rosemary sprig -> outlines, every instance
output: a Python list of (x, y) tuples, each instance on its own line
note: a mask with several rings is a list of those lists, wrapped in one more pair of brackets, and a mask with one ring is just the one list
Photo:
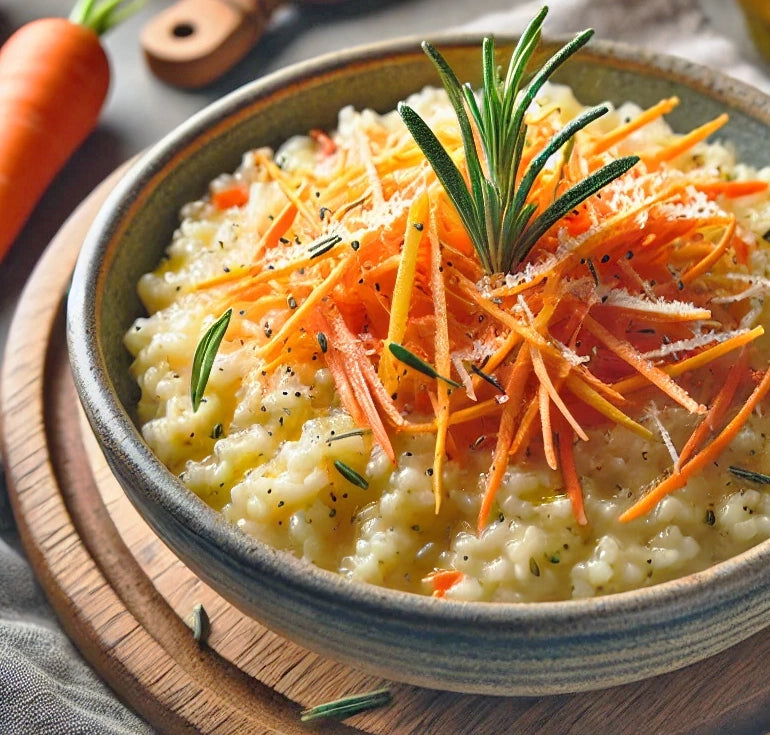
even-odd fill
[(300, 715), (301, 721), (305, 722), (327, 717), (343, 719), (361, 712), (386, 705), (391, 701), (390, 689), (384, 688), (370, 692), (348, 696), (303, 710)]
[[(564, 126), (532, 161), (528, 169), (519, 177), (519, 169), (526, 138), (525, 114), (541, 87), (563, 63), (588, 42), (594, 32), (589, 29), (578, 34), (546, 61), (524, 86), (525, 72), (540, 38), (542, 25), (548, 10), (545, 6), (530, 23), (514, 48), (504, 81), (496, 64), (494, 38), (485, 37), (482, 47), (482, 85), (478, 102), (471, 86), (461, 84), (446, 60), (429, 42), (423, 42), (422, 47), (436, 68), (458, 119), (465, 155), (469, 184), (429, 126), (413, 109), (403, 102), (398, 107), (400, 115), (452, 201), (473, 243), (483, 268), (489, 273), (511, 273), (526, 257), (539, 238), (555, 223), (582, 202), (632, 167), (639, 159), (635, 156), (620, 158), (599, 169), (565, 192), (537, 215), (536, 204), (526, 201), (539, 174), (553, 155), (566, 145), (565, 155), (569, 155), (575, 134), (609, 110), (605, 105), (590, 108)], [(478, 151), (474, 131), (481, 147)]]
[(221, 315), (206, 331), (197, 346), (194, 355), (191, 375), (190, 394), (194, 413), (199, 408), (210, 374), (215, 357), (228, 326), (232, 313), (231, 307)]

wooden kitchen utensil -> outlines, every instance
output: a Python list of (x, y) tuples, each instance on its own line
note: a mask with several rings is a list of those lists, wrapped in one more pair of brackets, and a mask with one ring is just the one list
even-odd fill
[[(172, 85), (185, 88), (197, 88), (211, 83), (231, 68), (249, 52), (261, 37), (273, 13), (285, 0), (180, 0), (151, 19), (142, 30), (140, 43), (151, 71), (159, 78)], [(298, 0), (304, 4), (324, 5), (337, 3), (341, 0)]]

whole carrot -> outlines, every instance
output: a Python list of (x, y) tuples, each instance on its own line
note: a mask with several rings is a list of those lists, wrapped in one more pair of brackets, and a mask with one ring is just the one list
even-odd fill
[(50, 183), (65, 163), (95, 127), (108, 92), (110, 77), (109, 61), (100, 43), (100, 36), (138, 7), (138, 0), (79, 0), (68, 19), (49, 17), (32, 21), (14, 32), (0, 48), (0, 213), (0, 259), (5, 255)]

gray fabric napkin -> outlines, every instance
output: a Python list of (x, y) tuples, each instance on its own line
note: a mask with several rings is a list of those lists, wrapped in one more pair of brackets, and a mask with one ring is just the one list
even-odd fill
[[(19, 548), (18, 539), (3, 488), (0, 494), (0, 735), (119, 735), (152, 733), (152, 729), (126, 708), (83, 660), (61, 630)], [(735, 4), (724, 0), (554, 0), (544, 29), (550, 35), (562, 35), (589, 27), (596, 28), (597, 37), (623, 41), (682, 56), (714, 67), (770, 92), (770, 67), (761, 60), (752, 47)], [(541, 0), (512, 3), (510, 10), (481, 18), (463, 29), (487, 32), (519, 32), (542, 5)]]

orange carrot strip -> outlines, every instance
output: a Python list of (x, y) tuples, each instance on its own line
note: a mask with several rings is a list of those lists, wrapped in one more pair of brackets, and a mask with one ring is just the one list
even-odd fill
[(725, 230), (722, 236), (718, 242), (712, 249), (710, 253), (686, 270), (680, 277), (681, 282), (686, 285), (691, 283), (694, 279), (708, 272), (724, 253), (732, 239), (736, 229), (736, 219), (733, 214), (729, 220)]
[(649, 164), (660, 163), (664, 161), (670, 161), (704, 140), (723, 126), (728, 120), (729, 117), (725, 112), (716, 118), (698, 127), (683, 135), (669, 145), (657, 151), (650, 156), (642, 156)]
[(515, 422), (520, 410), (520, 403), (526, 382), (531, 370), (530, 351), (526, 349), (520, 349), (505, 388), (509, 399), (504, 405), (499, 427), (497, 441), (493, 456), (493, 460), (488, 474), (478, 518), (477, 527), (479, 533), (484, 529), (496, 495), (508, 466), (508, 460), (510, 447), (514, 434)]
[(686, 463), (703, 442), (710, 432), (714, 431), (730, 406), (736, 391), (742, 379), (745, 375), (745, 371), (748, 365), (748, 357), (745, 347), (731, 367), (714, 400), (708, 412), (692, 433), (680, 452), (678, 463), (679, 467)]
[(327, 315), (331, 340), (328, 346), (326, 356), (337, 351), (341, 354), (344, 364), (343, 368), (347, 376), (357, 402), (365, 416), (368, 425), (372, 431), (374, 439), (378, 442), (390, 460), (395, 464), (395, 454), (390, 438), (379, 414), (369, 389), (362, 367), (362, 362), (369, 363), (365, 355), (357, 354), (357, 349), (362, 346), (349, 331), (341, 315), (337, 312)]
[(310, 130), (308, 134), (319, 146), (319, 151), (322, 156), (328, 156), (336, 152), (337, 146), (333, 139), (323, 130), (315, 128)]
[(534, 348), (530, 347), (531, 355), (531, 359), (534, 371), (550, 398), (557, 407), (579, 437), (585, 441), (589, 439), (582, 428), (572, 415), (551, 380), (540, 352)]
[(446, 592), (463, 579), (464, 575), (461, 571), (445, 569), (446, 570), (437, 570), (424, 577), (423, 581), (430, 584), (432, 588), (432, 597), (441, 598), (445, 596)]
[(601, 325), (592, 316), (588, 316), (582, 321), (587, 330), (599, 339), (613, 352), (635, 369), (650, 382), (692, 413), (706, 413), (705, 407), (699, 404), (663, 370), (657, 367), (644, 358), (629, 342), (617, 338), (611, 332)]
[(633, 520), (652, 510), (665, 496), (685, 485), (691, 477), (714, 461), (728, 446), (770, 389), (770, 369), (768, 369), (759, 383), (736, 415), (709, 444), (680, 468), (679, 472), (672, 473), (620, 515), (619, 520), (624, 523)]
[(268, 359), (275, 354), (276, 350), (282, 349), (287, 338), (293, 333), (312, 311), (316, 309), (323, 299), (327, 295), (338, 285), (341, 277), (354, 261), (350, 256), (340, 261), (329, 274), (308, 296), (297, 308), (293, 310), (291, 315), (265, 345), (259, 348), (258, 352), (261, 357)]
[(760, 180), (719, 180), (715, 181), (701, 183), (695, 180), (694, 184), (695, 188), (704, 193), (711, 198), (721, 195), (731, 198), (737, 198), (761, 193), (766, 191), (768, 187), (768, 183)]
[(643, 111), (633, 119), (605, 133), (595, 141), (589, 150), (594, 156), (602, 153), (648, 123), (668, 113), (678, 105), (679, 99), (674, 96), (660, 101), (653, 106)]
[(588, 521), (585, 512), (583, 500), (583, 491), (579, 476), (576, 468), (574, 454), (574, 434), (562, 416), (557, 438), (559, 454), (559, 464), (567, 495), (570, 500), (575, 518), (579, 525), (586, 525)]

